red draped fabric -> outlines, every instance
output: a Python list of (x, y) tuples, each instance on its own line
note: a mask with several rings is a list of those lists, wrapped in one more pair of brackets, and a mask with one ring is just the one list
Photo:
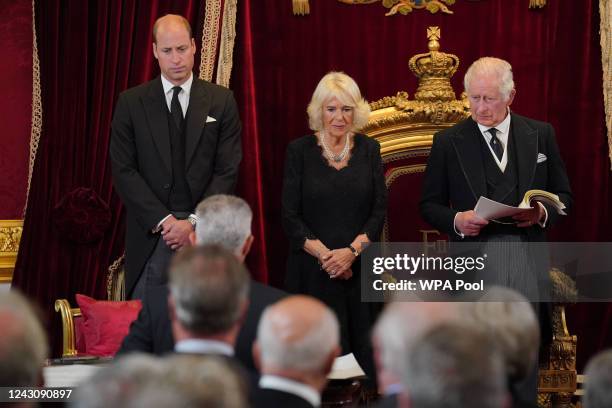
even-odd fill
[[(290, 0), (245, 0), (238, 2), (237, 31), (234, 70), (231, 86), (237, 97), (243, 123), (244, 156), (238, 191), (253, 206), (256, 243), (247, 262), (255, 278), (281, 286), (284, 275), (287, 245), (280, 223), (280, 196), (285, 150), (289, 141), (308, 132), (305, 108), (318, 81), (329, 70), (343, 70), (356, 79), (367, 99), (373, 101), (403, 89), (414, 95), (417, 82), (407, 68), (408, 57), (427, 50), (426, 27), (434, 25), (442, 27), (441, 50), (459, 55), (463, 63), (452, 82), (456, 91), (461, 91), (461, 78), (470, 62), (483, 55), (495, 55), (513, 63), (518, 94), (512, 107), (516, 112), (554, 124), (561, 151), (565, 159), (576, 198), (575, 212), (551, 234), (551, 239), (567, 241), (612, 241), (612, 221), (609, 211), (612, 195), (604, 120), (597, 0), (574, 2), (550, 1), (543, 10), (528, 10), (526, 1), (461, 1), (452, 6), (453, 16), (417, 11), (408, 16), (385, 17), (382, 4), (351, 6), (332, 0), (311, 1), (311, 15), (303, 17), (292, 16)], [(155, 17), (168, 12), (184, 13), (193, 24), (198, 50), (204, 1), (177, 0), (127, 1), (117, 2), (37, 1), (36, 6), (43, 93), (44, 125), (32, 185), (22, 241), (13, 284), (40, 302), (51, 319), (53, 301), (61, 296), (73, 300), (74, 292), (105, 297), (105, 269), (123, 250), (123, 215), (121, 203), (113, 192), (108, 161), (109, 126), (118, 92), (152, 78), (158, 71), (152, 55), (150, 32)], [(95, 196), (108, 205), (111, 217), (101, 239), (87, 243), (60, 234), (56, 207), (64, 211), (62, 219), (69, 221), (70, 207), (57, 205), (78, 187), (88, 188), (85, 199), (96, 203)], [(591, 351), (611, 343), (611, 333), (603, 329), (612, 317), (606, 305), (579, 305), (571, 311), (572, 331), (581, 334), (579, 348)], [(51, 332), (57, 346), (58, 330)], [(595, 325), (589, 332), (586, 323)]]

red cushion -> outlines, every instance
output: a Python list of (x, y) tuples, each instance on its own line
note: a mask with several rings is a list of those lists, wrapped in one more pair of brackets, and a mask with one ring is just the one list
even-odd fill
[(99, 301), (84, 295), (76, 294), (76, 300), (81, 310), (83, 318), (82, 330), (85, 338), (85, 349), (87, 354), (98, 356), (112, 356), (116, 353), (129, 330), (129, 326), (137, 317), (142, 305), (141, 300), (125, 301)]
[(86, 349), (84, 333), (83, 322), (84, 320), (82, 316), (73, 317), (74, 328), (75, 334), (75, 343), (76, 351), (80, 354), (86, 354)]

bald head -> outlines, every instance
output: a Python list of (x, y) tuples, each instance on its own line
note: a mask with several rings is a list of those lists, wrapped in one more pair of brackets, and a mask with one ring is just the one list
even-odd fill
[(262, 372), (278, 370), (291, 370), (307, 372), (315, 372), (323, 370), (331, 354), (335, 354), (338, 348), (339, 336), (339, 327), (337, 319), (331, 310), (321, 302), (311, 297), (302, 295), (288, 297), (270, 306), (264, 311), (259, 324), (257, 336)]
[(178, 15), (171, 14), (167, 14), (157, 19), (154, 24), (152, 32), (153, 38), (153, 42), (157, 44), (157, 35), (158, 31), (164, 31), (182, 29), (186, 30), (188, 34), (189, 38), (192, 38), (192, 30), (189, 21), (185, 17)]

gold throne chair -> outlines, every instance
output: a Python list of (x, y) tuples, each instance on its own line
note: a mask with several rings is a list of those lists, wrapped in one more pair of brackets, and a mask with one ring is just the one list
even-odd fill
[[(429, 249), (447, 244), (447, 236), (430, 227), (421, 219), (418, 208), (423, 175), (435, 133), (450, 127), (469, 116), (469, 104), (464, 92), (457, 98), (450, 81), (459, 66), (460, 60), (456, 55), (440, 52), (440, 41), (441, 33), (439, 27), (429, 27), (427, 31), (429, 52), (415, 55), (409, 61), (409, 68), (420, 82), (412, 100), (407, 92), (401, 91), (394, 96), (389, 96), (370, 103), (372, 114), (363, 132), (380, 143), (388, 195), (387, 215), (381, 241), (386, 242), (424, 242)], [(561, 302), (553, 304), (553, 340), (548, 352), (541, 356), (538, 389), (538, 405), (543, 408), (573, 408), (572, 400), (576, 390), (576, 373), (575, 366), (577, 337), (569, 334), (565, 319), (565, 304), (570, 302), (571, 280), (561, 272), (552, 270), (550, 274), (554, 292), (567, 294), (559, 297)]]

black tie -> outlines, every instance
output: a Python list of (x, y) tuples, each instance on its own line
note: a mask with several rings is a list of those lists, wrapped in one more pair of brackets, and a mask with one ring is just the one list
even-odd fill
[(178, 129), (181, 130), (182, 128), (184, 117), (183, 119), (183, 114), (181, 106), (178, 99), (178, 96), (182, 88), (178, 86), (176, 86), (172, 88), (173, 90), (173, 96), (171, 102), (171, 114)]
[(497, 129), (493, 128), (491, 128), (487, 130), (491, 135), (490, 145), (493, 151), (497, 157), (499, 161), (501, 161), (503, 156), (504, 148), (502, 144), (496, 135), (497, 131)]

